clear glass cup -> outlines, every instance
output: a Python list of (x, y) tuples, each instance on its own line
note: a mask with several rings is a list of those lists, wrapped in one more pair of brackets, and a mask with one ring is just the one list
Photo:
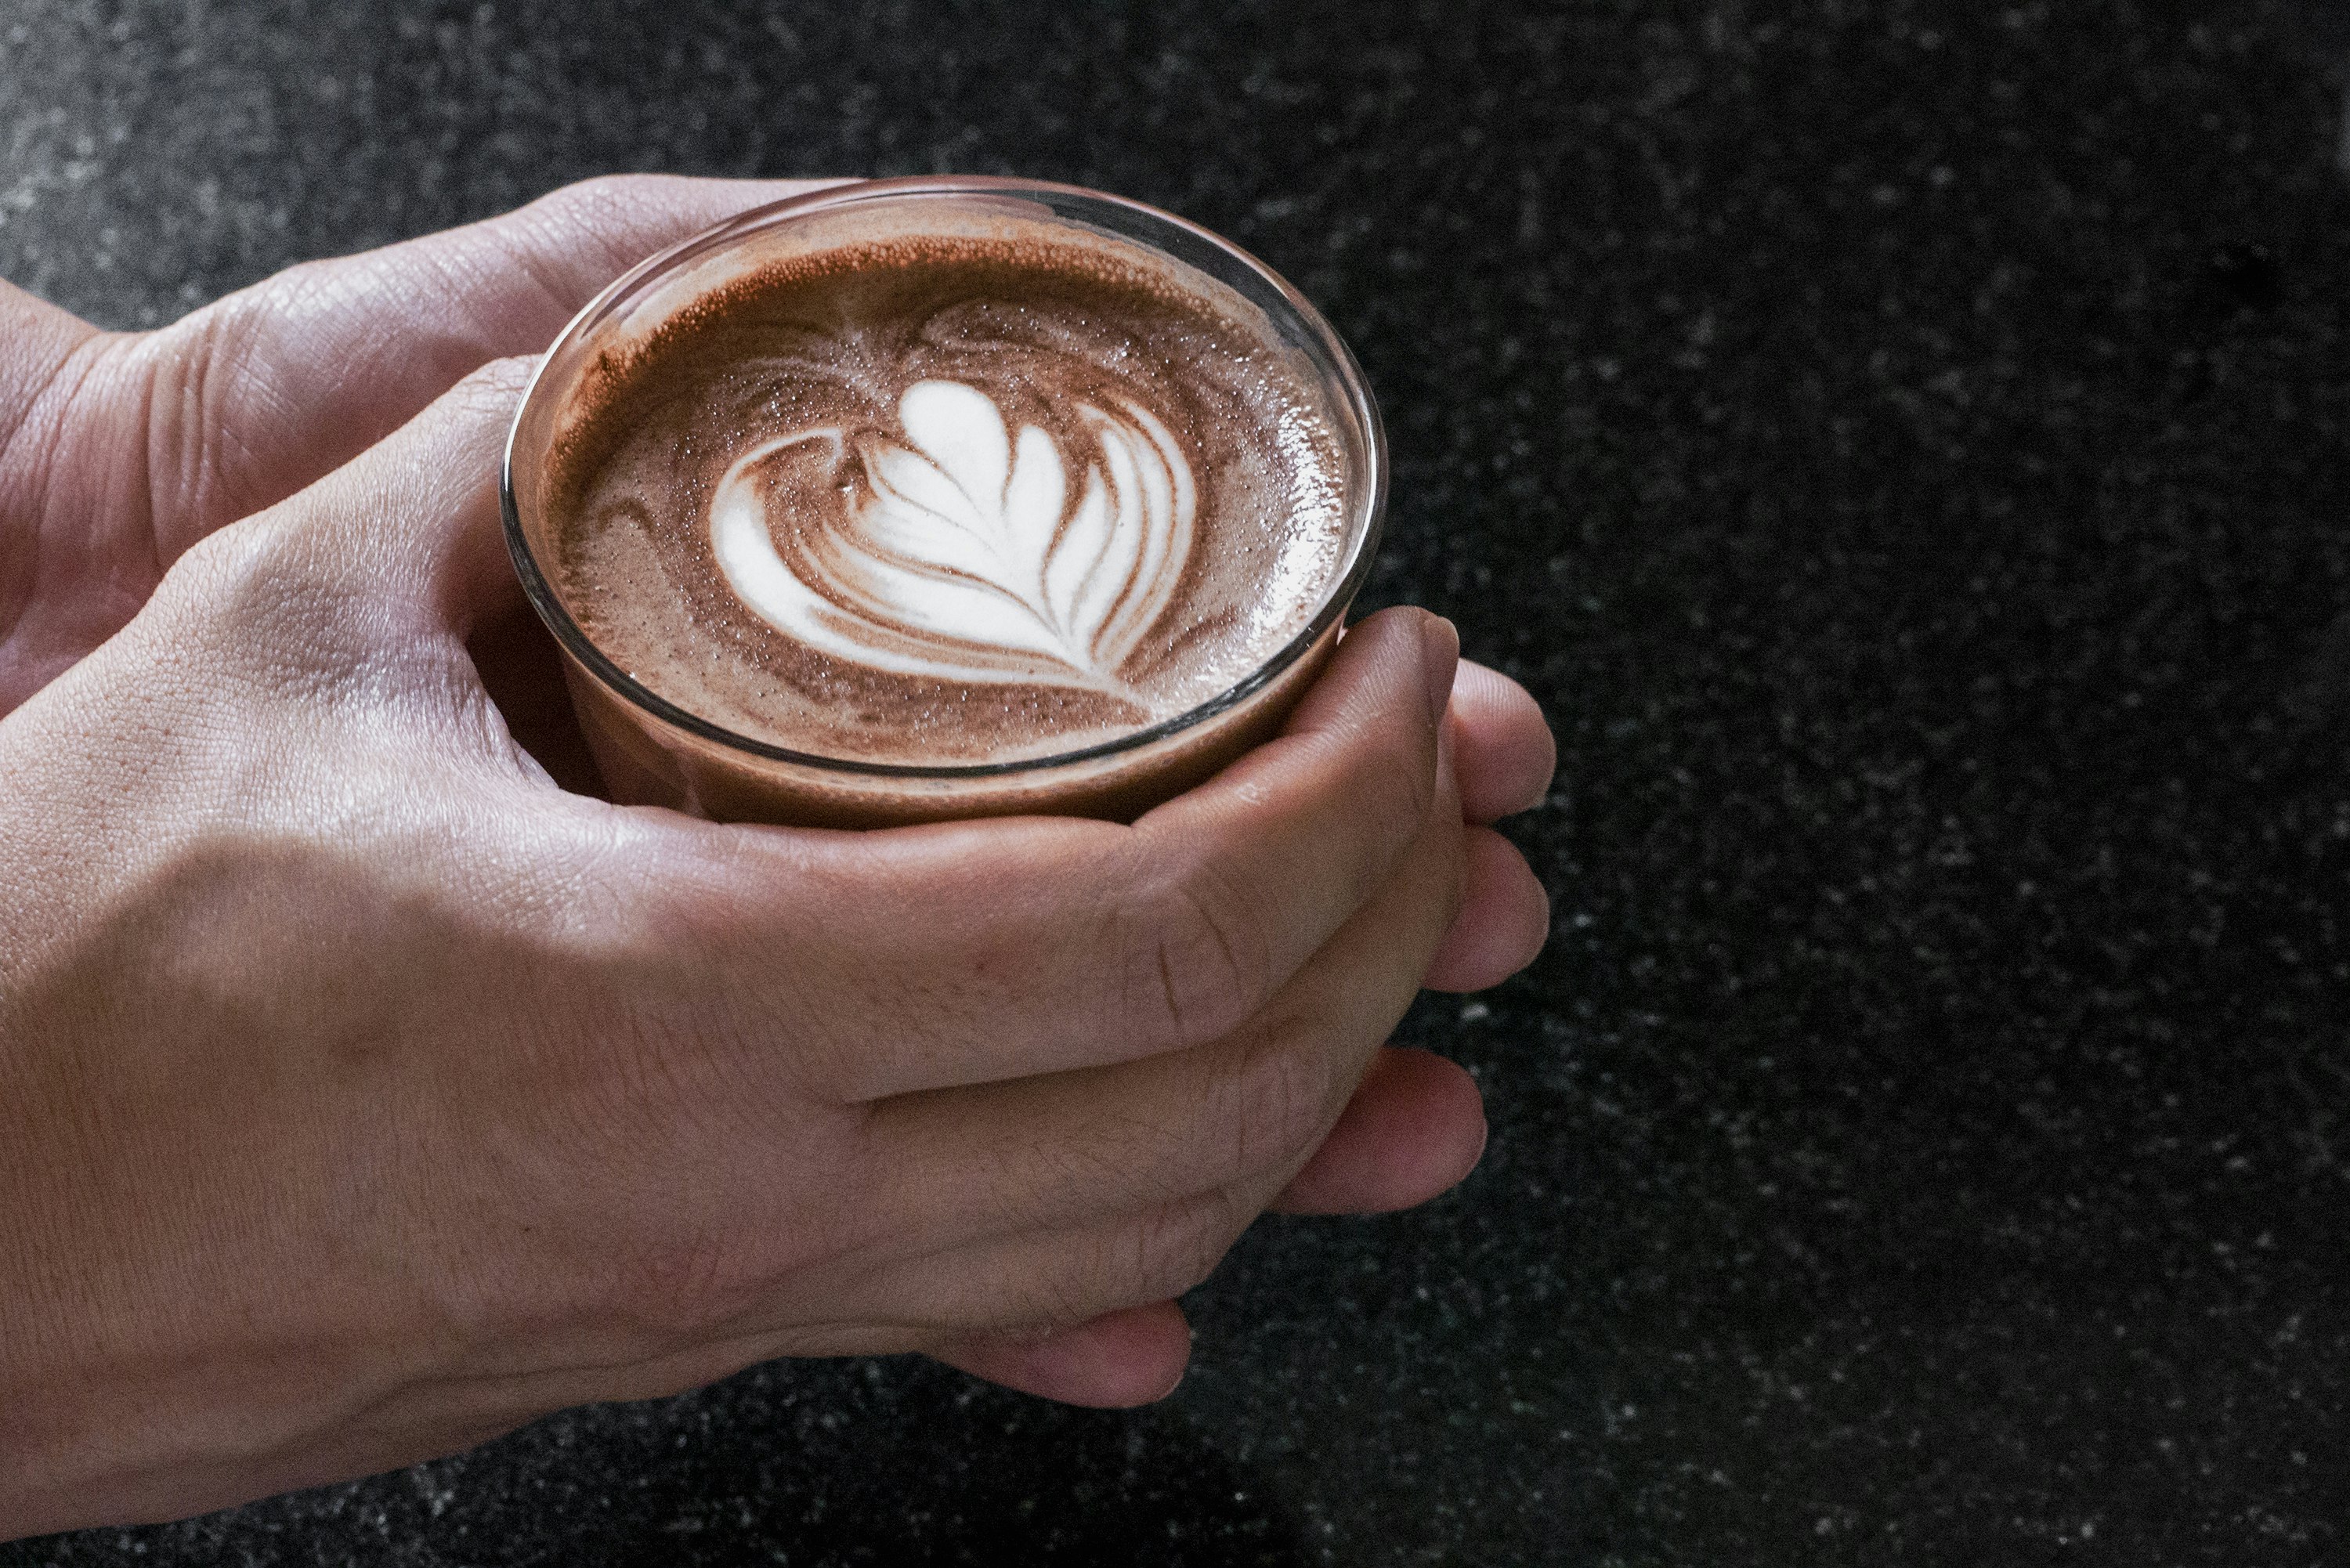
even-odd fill
[[(895, 179), (843, 186), (753, 210), (645, 260), (606, 289), (567, 327), (538, 368), (510, 431), (501, 485), (506, 540), (526, 595), (558, 642), (577, 718), (614, 799), (664, 805), (719, 820), (828, 826), (875, 826), (965, 817), (1045, 813), (1128, 820), (1201, 782), (1274, 732), (1326, 661), (1375, 554), (1389, 479), (1379, 414), (1357, 364), (1333, 329), (1300, 294), (1264, 265), (1211, 232), (1144, 204), (1069, 185), (975, 177)], [(1231, 288), (1259, 310), (1318, 377), (1347, 464), (1351, 515), (1347, 547), (1322, 602), (1299, 632), (1244, 679), (1192, 710), (1109, 741), (1037, 759), (937, 766), (872, 763), (795, 751), (731, 732), (664, 699), (624, 673), (583, 632), (538, 564), (555, 535), (541, 504), (547, 458), (577, 382), (609, 348), (644, 335), (732, 280), (782, 255), (827, 248), (850, 225), (868, 239), (878, 220), (906, 234), (937, 233), (993, 212), (1119, 237), (1184, 263)]]

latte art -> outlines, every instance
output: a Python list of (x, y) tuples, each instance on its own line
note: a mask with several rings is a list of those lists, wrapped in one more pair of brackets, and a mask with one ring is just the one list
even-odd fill
[[(1137, 402), (1122, 400), (1114, 410), (1081, 402), (1072, 422), (1095, 439), (1076, 483), (1053, 437), (1034, 424), (1014, 432), (987, 394), (956, 380), (931, 379), (910, 386), (898, 403), (904, 442), (829, 428), (792, 432), (759, 444), (724, 471), (709, 506), (714, 558), (733, 593), (759, 617), (804, 645), (855, 665), (938, 680), (1045, 683), (1101, 691), (1148, 707), (1120, 672), (1172, 598), (1191, 553), (1198, 493), (1188, 460), (1167, 427)], [(776, 481), (775, 469), (821, 470), (800, 483)]]
[(627, 350), (600, 350), (549, 459), (550, 577), (582, 634), (627, 678), (695, 718), (802, 755), (889, 764), (1001, 763), (1095, 747), (1211, 704), (1260, 670), (1310, 622), (1347, 561), (1354, 507), (1347, 453), (1315, 370), (1241, 296), (1177, 263), (1105, 236), (990, 218), (998, 233), (878, 239), (781, 258), (706, 295)]

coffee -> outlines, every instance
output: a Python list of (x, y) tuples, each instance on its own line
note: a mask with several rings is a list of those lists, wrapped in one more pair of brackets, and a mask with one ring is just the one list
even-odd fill
[(802, 752), (879, 763), (993, 763), (1066, 753), (1194, 709), (1243, 680), (1305, 625), (1343, 563), (1349, 521), (1344, 454), (1311, 367), (1249, 319), (1250, 306), (1206, 278), (1128, 247), (1038, 225), (1034, 234), (877, 241), (791, 258), (734, 281), (574, 394), (578, 411), (548, 498), (557, 523), (555, 586), (588, 638), (636, 680), (684, 709), (744, 735)]
[(1201, 779), (1273, 731), (1327, 657), (1377, 531), (1385, 476), (1376, 416), (1342, 346), (1304, 303), (1253, 261), (1180, 221), (1097, 193), (1013, 182), (876, 182), (751, 213), (642, 265), (581, 314), (550, 352), (515, 421), (504, 484), (509, 542), (526, 590), (561, 645), (581, 723), (617, 799), (668, 804), (714, 816), (850, 826), (1040, 810), (1127, 817)]

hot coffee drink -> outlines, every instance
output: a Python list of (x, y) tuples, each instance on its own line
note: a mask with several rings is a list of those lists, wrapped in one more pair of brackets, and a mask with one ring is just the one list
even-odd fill
[(1074, 750), (1180, 715), (1238, 683), (1305, 625), (1342, 563), (1349, 520), (1344, 453), (1309, 366), (1247, 321), (1244, 304), (1160, 261), (1038, 226), (1036, 234), (857, 244), (779, 263), (723, 289), (608, 373), (588, 377), (575, 398), (588, 403), (553, 486), (556, 587), (589, 639), (649, 690), (737, 733), (827, 756), (891, 763), (994, 763)]
[(1154, 245), (983, 190), (893, 202), (814, 198), (811, 221), (755, 229), (648, 292), (625, 321), (566, 334), (520, 420), (508, 481), (518, 564), (575, 658), (574, 692), (619, 793), (733, 815), (879, 822), (989, 810), (1076, 809), (1124, 814), (1191, 781), (1268, 728), (1326, 651), (1374, 514), (1376, 431), (1315, 350), (1232, 285)]

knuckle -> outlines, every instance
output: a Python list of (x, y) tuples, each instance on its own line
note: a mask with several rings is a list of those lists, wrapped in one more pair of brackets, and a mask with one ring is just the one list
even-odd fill
[(1202, 1283), (1220, 1262), (1249, 1219), (1221, 1189), (1159, 1206), (1084, 1240), (1062, 1268), (1041, 1271), (1013, 1315), (1019, 1321), (1073, 1327), (1106, 1312), (1177, 1297)]
[(195, 519), (229, 519), (256, 510), (262, 503), (252, 476), (237, 423), (252, 411), (255, 387), (272, 385), (266, 364), (255, 375), (280, 318), (267, 302), (284, 298), (289, 310), (299, 310), (320, 286), (310, 264), (302, 264), (264, 285), (234, 293), (189, 314), (145, 341), (138, 351), (149, 412), (151, 467), (174, 485), (181, 499), (166, 531), (177, 535), (197, 524)]
[(642, 201), (648, 193), (663, 184), (663, 177), (641, 173), (605, 173), (577, 181), (544, 194), (528, 205), (540, 213), (567, 220), (595, 218)]
[(239, 355), (275, 337), (281, 324), (290, 318), (297, 321), (349, 293), (351, 283), (347, 264), (328, 257), (295, 262), (250, 286), (230, 294), (191, 313), (163, 331), (161, 340), (192, 351), (200, 345), (208, 355), (226, 348)]
[(281, 629), (290, 618), (303, 624), (312, 619), (324, 586), (305, 566), (296, 530), (280, 513), (261, 514), (216, 531), (185, 550), (165, 573), (150, 602), (154, 617), (171, 621), (181, 639), (192, 638), (208, 648), (214, 641), (227, 641), (228, 650), (268, 647), (269, 638), (253, 636), (254, 631)]
[(1130, 1241), (1131, 1270), (1123, 1296), (1124, 1304), (1137, 1304), (1181, 1295), (1204, 1282), (1220, 1263), (1245, 1223), (1245, 1216), (1235, 1215), (1232, 1199), (1220, 1189), (1152, 1211), (1139, 1223)]
[(1210, 857), (1202, 857), (1160, 880), (1143, 896), (1143, 913), (1131, 926), (1143, 936), (1128, 963), (1128, 1030), (1158, 1044), (1184, 1047), (1219, 1038), (1242, 1023), (1269, 1000), (1274, 989), (1274, 961), (1267, 919), (1244, 890)]
[(1356, 800), (1367, 824), (1400, 844), (1409, 842), (1435, 808), (1439, 786), (1434, 748), (1424, 743), (1419, 725), (1393, 729), (1367, 758), (1348, 793)]
[(369, 585), (340, 566), (298, 520), (275, 509), (220, 530), (183, 555), (165, 575), (141, 619), (181, 669), (202, 671), (209, 683), (231, 682), (254, 694), (273, 693), (308, 700), (387, 701), (406, 688), (400, 671), (415, 667), (419, 655), (397, 643)]
[(1313, 1024), (1294, 1021), (1277, 1021), (1267, 1023), (1241, 1046), (1241, 1059), (1224, 1086), (1229, 1109), (1221, 1121), (1229, 1141), (1223, 1163), (1234, 1173), (1253, 1175), (1286, 1166), (1309, 1150), (1323, 1136), (1343, 1105), (1346, 1080), (1336, 1064), (1337, 1044)]
[(515, 356), (488, 361), (466, 374), (443, 397), (443, 402), (465, 412), (494, 416), (509, 414), (536, 370), (536, 360), (535, 356)]
[(163, 575), (157, 593), (200, 600), (239, 589), (278, 553), (285, 529), (271, 514), (264, 514), (214, 531), (182, 552)]
[[(592, 258), (608, 276), (636, 263), (666, 229), (663, 218), (691, 209), (681, 194), (688, 183), (674, 175), (629, 173), (598, 175), (556, 189), (504, 220), (502, 232), (516, 244), (516, 260), (535, 268), (540, 256), (569, 253)], [(586, 296), (573, 296), (549, 270), (539, 278), (551, 296), (576, 306)]]

